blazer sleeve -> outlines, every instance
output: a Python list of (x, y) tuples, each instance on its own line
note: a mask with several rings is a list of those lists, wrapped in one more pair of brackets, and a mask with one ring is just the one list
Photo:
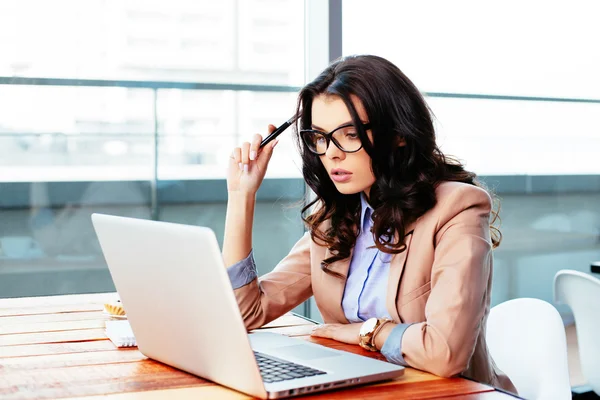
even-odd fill
[(288, 255), (270, 272), (257, 279), (253, 279), (250, 283), (234, 290), (235, 295), (246, 327), (249, 331), (260, 327), (286, 313), (309, 298), (312, 294), (311, 275), (310, 244), (311, 240), (310, 233), (307, 232), (294, 246)]
[(434, 239), (436, 245), (432, 269), (431, 290), (425, 309), (426, 321), (409, 326), (404, 333), (401, 348), (403, 358), (410, 366), (431, 372), (439, 376), (448, 377), (458, 374), (466, 369), (474, 351), (482, 322), (489, 309), (488, 281), (491, 273), (492, 259), (492, 249), (489, 226), (491, 207), (491, 199), (485, 191), (472, 186), (465, 186), (450, 193), (442, 206), (437, 232)]

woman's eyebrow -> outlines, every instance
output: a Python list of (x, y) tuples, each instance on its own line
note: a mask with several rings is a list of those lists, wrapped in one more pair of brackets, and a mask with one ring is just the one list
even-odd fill
[[(343, 123), (337, 126), (335, 129), (337, 129), (344, 126), (349, 125), (353, 125), (353, 121), (349, 121), (344, 123)], [(325, 132), (326, 131), (322, 128), (316, 125), (313, 124), (311, 125), (313, 129), (318, 130)]]

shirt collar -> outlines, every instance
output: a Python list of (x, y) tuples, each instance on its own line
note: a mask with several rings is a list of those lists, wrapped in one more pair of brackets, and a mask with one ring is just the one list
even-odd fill
[(363, 191), (360, 195), (361, 203), (361, 219), (360, 217), (361, 225), (361, 226), (364, 231), (366, 227), (368, 227), (372, 226), (372, 221), (371, 216), (374, 210), (369, 204), (366, 198), (366, 196)]

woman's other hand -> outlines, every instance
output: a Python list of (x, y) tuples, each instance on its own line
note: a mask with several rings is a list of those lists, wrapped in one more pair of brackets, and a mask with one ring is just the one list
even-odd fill
[(313, 329), (311, 336), (328, 338), (345, 343), (359, 345), (359, 334), (362, 323), (353, 323), (351, 324), (328, 324), (320, 325)]
[[(227, 178), (227, 187), (229, 192), (243, 192), (249, 194), (255, 194), (263, 181), (274, 148), (278, 142), (277, 138), (261, 149), (258, 149), (263, 138), (260, 134), (256, 134), (253, 138), (252, 143), (248, 142), (243, 143), (240, 147), (236, 147), (230, 156)], [(268, 125), (268, 133), (270, 133), (277, 128), (273, 125)]]

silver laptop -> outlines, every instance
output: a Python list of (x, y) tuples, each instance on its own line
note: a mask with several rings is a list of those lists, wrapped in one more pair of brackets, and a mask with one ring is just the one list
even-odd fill
[(394, 378), (403, 375), (404, 367), (350, 353), (327, 348), (307, 341), (269, 332), (247, 333), (234, 294), (215, 235), (209, 228), (97, 214), (92, 214), (93, 224), (115, 285), (124, 307), (141, 352), (148, 357), (220, 384), (260, 398), (280, 398)]

